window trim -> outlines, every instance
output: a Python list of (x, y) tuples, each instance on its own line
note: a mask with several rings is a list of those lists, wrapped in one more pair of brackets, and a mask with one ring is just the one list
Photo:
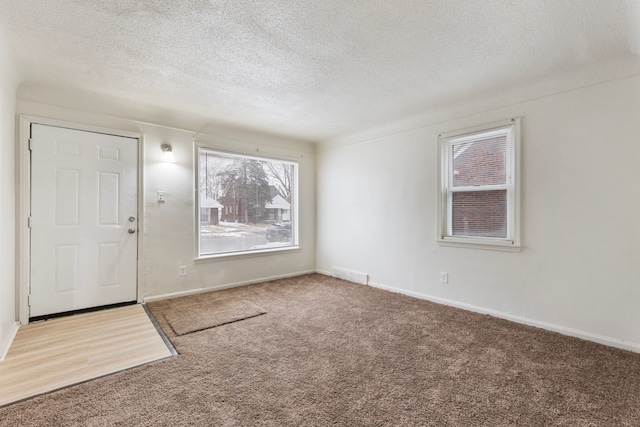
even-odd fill
[[(439, 245), (446, 246), (482, 249), (517, 252), (521, 251), (520, 228), (520, 181), (520, 148), (521, 132), (520, 127), (521, 117), (515, 117), (508, 119), (468, 128), (448, 132), (438, 135), (437, 139), (438, 151), (438, 162), (437, 221), (436, 240)], [(511, 174), (512, 182), (507, 184), (449, 188), (449, 171), (447, 147), (454, 143), (461, 143), (467, 140), (474, 140), (476, 135), (480, 133), (489, 133), (493, 130), (497, 134), (504, 133), (504, 128), (510, 128), (513, 154), (507, 158), (507, 174)], [(507, 238), (483, 237), (463, 237), (451, 235), (451, 214), (450, 197), (446, 197), (447, 193), (466, 191), (471, 189), (475, 191), (487, 191), (503, 189), (507, 189)]]
[[(266, 154), (257, 149), (251, 152), (240, 149), (232, 150), (211, 144), (194, 141), (194, 232), (194, 262), (199, 263), (220, 260), (226, 260), (258, 256), (277, 255), (285, 253), (296, 252), (301, 249), (300, 241), (299, 208), (299, 174), (300, 163), (290, 156), (277, 154)], [(232, 252), (228, 252), (213, 254), (200, 254), (200, 194), (199, 189), (200, 153), (204, 149), (224, 156), (237, 157), (288, 163), (294, 165), (293, 199), (292, 208), (292, 235), (293, 241), (291, 245), (273, 248), (254, 249)]]

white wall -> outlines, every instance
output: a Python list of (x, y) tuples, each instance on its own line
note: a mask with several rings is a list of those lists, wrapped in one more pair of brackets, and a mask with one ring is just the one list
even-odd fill
[(17, 330), (16, 317), (15, 280), (15, 189), (14, 166), (15, 162), (14, 151), (14, 136), (15, 122), (14, 118), (15, 104), (15, 85), (9, 55), (0, 44), (0, 361), (3, 358)]
[[(144, 133), (144, 194), (142, 283), (143, 295), (146, 300), (161, 297), (195, 292), (315, 271), (315, 207), (314, 203), (315, 171), (314, 148), (312, 144), (245, 131), (226, 129), (219, 127), (197, 136), (197, 140), (215, 143), (230, 150), (249, 150), (254, 154), (258, 148), (262, 154), (287, 155), (298, 159), (300, 167), (300, 233), (301, 249), (294, 252), (194, 263), (194, 180), (193, 176), (194, 160), (194, 132), (147, 124), (128, 119), (67, 109), (46, 104), (18, 99), (17, 113), (89, 125)], [(160, 145), (166, 142), (172, 145), (177, 163), (163, 163)], [(157, 203), (158, 190), (166, 191), (166, 203)], [(179, 265), (187, 265), (187, 277), (179, 277)]]
[[(317, 269), (328, 274), (335, 266), (369, 274), (371, 284), (539, 326), (640, 352), (640, 76), (617, 80), (436, 124), (397, 132), (397, 123), (320, 145), (317, 152)], [(522, 252), (514, 253), (438, 246), (436, 242), (437, 134), (517, 116), (522, 115)], [(439, 283), (439, 272), (449, 272), (449, 284)]]

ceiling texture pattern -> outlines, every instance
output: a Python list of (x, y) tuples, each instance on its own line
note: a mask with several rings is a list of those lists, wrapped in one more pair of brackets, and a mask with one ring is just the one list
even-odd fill
[(17, 97), (99, 112), (120, 110), (127, 117), (162, 121), (175, 126), (204, 127), (215, 123), (244, 127), (309, 141), (327, 140), (415, 114), (424, 114), (453, 106), (468, 105), (489, 108), (599, 82), (640, 73), (640, 0), (199, 0), (0, 0), (0, 34), (11, 51), (21, 83)]

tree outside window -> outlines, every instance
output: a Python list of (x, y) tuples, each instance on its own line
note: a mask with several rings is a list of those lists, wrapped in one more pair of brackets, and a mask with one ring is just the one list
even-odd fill
[(297, 164), (289, 161), (268, 159), (220, 152), (200, 147), (198, 155), (198, 193), (199, 215), (198, 228), (199, 256), (211, 256), (251, 251), (272, 250), (292, 247), (297, 245), (296, 232), (296, 188)]

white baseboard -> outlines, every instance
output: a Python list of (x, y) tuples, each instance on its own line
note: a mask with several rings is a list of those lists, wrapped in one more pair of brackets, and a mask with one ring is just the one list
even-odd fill
[(369, 281), (369, 285), (378, 288), (410, 296), (417, 298), (482, 314), (487, 314), (492, 316), (562, 334), (568, 336), (574, 337), (625, 350), (640, 353), (640, 344), (626, 341), (571, 328), (551, 323), (536, 320), (511, 314), (488, 309), (482, 307), (441, 298), (429, 295), (405, 290)]
[(303, 275), (316, 273), (316, 270), (307, 270), (309, 271), (304, 271), (257, 279), (220, 285), (204, 288), (195, 289), (164, 294), (146, 297), (144, 297), (144, 303), (149, 302), (166, 299), (203, 293), (219, 290), (243, 286), (271, 281), (279, 279), (301, 276)]
[(11, 327), (11, 329), (9, 332), (9, 336), (8, 338), (3, 345), (3, 347), (0, 347), (0, 362), (2, 362), (5, 358), (18, 331), (19, 327), (19, 326), (18, 322), (14, 322)]
[[(426, 294), (410, 291), (370, 281), (367, 285), (377, 288), (417, 298), (482, 314), (486, 314), (525, 325), (531, 326), (573, 337), (578, 338), (621, 349), (631, 351), (636, 353), (640, 353), (640, 343), (630, 342), (563, 326), (502, 312), (438, 297)], [(326, 271), (316, 270), (317, 273), (332, 277), (331, 273)]]

